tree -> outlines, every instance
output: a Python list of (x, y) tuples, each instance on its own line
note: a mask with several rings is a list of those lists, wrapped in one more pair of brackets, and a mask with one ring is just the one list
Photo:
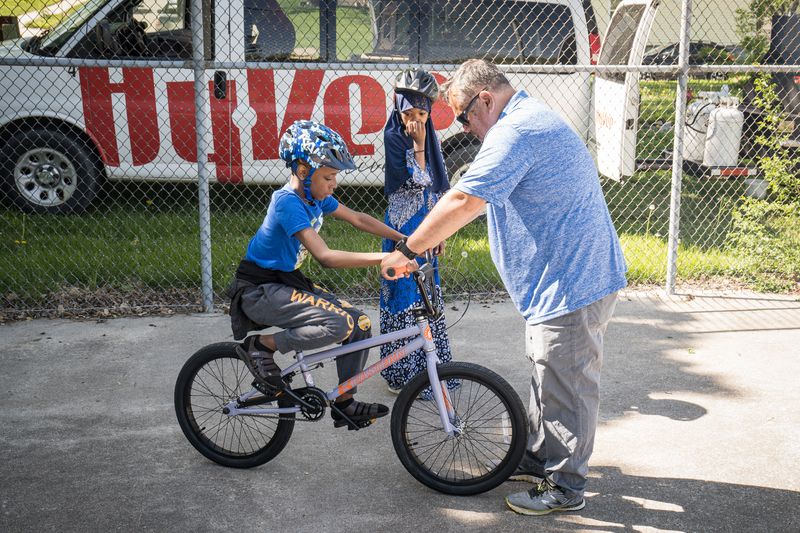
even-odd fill
[(791, 14), (795, 13), (800, 3), (796, 0), (751, 0), (748, 8), (736, 10), (736, 16), (737, 32), (741, 38), (741, 46), (750, 52), (747, 63), (757, 63), (763, 59), (770, 47), (770, 37), (773, 16), (785, 14)]

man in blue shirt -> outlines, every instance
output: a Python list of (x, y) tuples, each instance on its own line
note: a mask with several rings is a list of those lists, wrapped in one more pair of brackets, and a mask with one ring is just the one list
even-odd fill
[(491, 255), (514, 303), (526, 320), (526, 353), (534, 363), (529, 411), (530, 429), (528, 449), (512, 479), (535, 482), (536, 488), (506, 497), (507, 504), (516, 512), (534, 515), (581, 509), (597, 422), (603, 334), (615, 308), (616, 293), (627, 285), (625, 260), (603, 196), (595, 166), (583, 141), (558, 115), (541, 102), (512, 87), (498, 66), (483, 60), (469, 60), (441, 88), (459, 123), (483, 143), (469, 170), (412, 235), (398, 243), (397, 250), (382, 261), (382, 269), (405, 266), (409, 258), (447, 238), (486, 209)]

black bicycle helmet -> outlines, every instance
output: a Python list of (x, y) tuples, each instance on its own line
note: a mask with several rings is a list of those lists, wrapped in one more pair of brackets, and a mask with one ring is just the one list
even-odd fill
[(439, 96), (439, 86), (435, 77), (423, 69), (419, 68), (407, 68), (398, 74), (395, 79), (394, 86), (394, 90), (411, 91), (423, 95), (433, 103), (437, 101)]

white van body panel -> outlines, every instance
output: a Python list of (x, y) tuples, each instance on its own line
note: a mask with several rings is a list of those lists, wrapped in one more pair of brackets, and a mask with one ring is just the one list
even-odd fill
[[(599, 73), (595, 81), (595, 121), (597, 141), (597, 164), (599, 173), (617, 181), (636, 172), (636, 154), (639, 107), (639, 76), (637, 72), (618, 73)], [(642, 59), (652, 23), (660, 0), (624, 0), (617, 8), (607, 29), (601, 50), (598, 65), (641, 65)]]

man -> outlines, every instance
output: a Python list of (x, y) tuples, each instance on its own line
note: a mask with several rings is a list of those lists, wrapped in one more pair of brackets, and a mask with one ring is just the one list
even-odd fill
[(407, 265), (408, 259), (442, 241), (486, 209), (491, 254), (511, 298), (526, 320), (526, 353), (534, 363), (529, 411), (530, 429), (528, 449), (512, 480), (527, 480), (537, 484), (532, 490), (507, 496), (506, 502), (516, 512), (534, 515), (583, 509), (589, 458), (593, 449), (597, 419), (603, 334), (614, 310), (617, 292), (627, 285), (625, 260), (602, 193), (596, 168), (582, 140), (558, 115), (541, 102), (515, 90), (498, 67), (484, 60), (469, 60), (442, 87), (443, 94), (466, 132), (474, 134), (483, 144), (470, 169), (440, 201), (414, 233), (399, 242), (395, 251), (380, 262), (385, 276), (386, 268)]

